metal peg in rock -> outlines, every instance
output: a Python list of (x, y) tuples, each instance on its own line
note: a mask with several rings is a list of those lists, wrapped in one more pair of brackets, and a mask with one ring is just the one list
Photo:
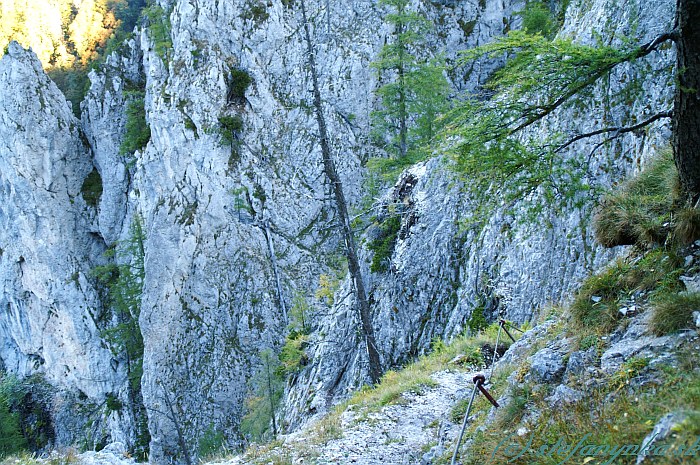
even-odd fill
[(499, 405), (486, 389), (482, 386), (486, 379), (483, 374), (478, 374), (473, 378), (474, 386), (472, 393), (464, 418), (458, 441), (455, 448), (451, 462), (451, 465), (455, 465), (459, 448), (460, 448), (465, 430), (477, 391), (478, 389), (495, 407), (499, 407)]
[(498, 408), (499, 406), (498, 402), (494, 399), (488, 391), (483, 385), (486, 380), (485, 376), (481, 374), (477, 374), (473, 379), (474, 384), (489, 401), (493, 406)]

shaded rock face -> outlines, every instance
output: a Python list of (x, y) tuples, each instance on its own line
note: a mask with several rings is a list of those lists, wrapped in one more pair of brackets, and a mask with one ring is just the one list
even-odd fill
[[(316, 313), (309, 366), (291, 382), (286, 394), (287, 425), (293, 428), (364, 380), (366, 365), (350, 283), (342, 280), (332, 305), (313, 297), (320, 274), (334, 275), (342, 252), (330, 188), (323, 175), (298, 6), (275, 0), (254, 11), (249, 0), (157, 1), (169, 19), (170, 33), (166, 42), (146, 25), (95, 73), (78, 122), (31, 54), (13, 45), (0, 66), (0, 143), (1, 215), (0, 358), (8, 370), (22, 374), (43, 372), (54, 385), (97, 401), (109, 393), (127, 390), (123, 369), (113, 358), (96, 328), (101, 303), (88, 275), (106, 247), (126, 238), (135, 214), (144, 218), (145, 274), (140, 323), (145, 345), (142, 391), (151, 433), (151, 461), (183, 460), (181, 444), (195, 453), (199, 436), (209, 430), (223, 432), (230, 446), (239, 443), (237, 429), (250, 376), (258, 369), (260, 349), (280, 347), (294, 295), (304, 295)], [(523, 209), (495, 212), (482, 230), (464, 226), (479, 199), (468, 198), (442, 158), (415, 165), (373, 208), (380, 222), (400, 210), (400, 229), (385, 272), (370, 273), (371, 250), (360, 252), (374, 313), (374, 326), (386, 368), (425, 351), (434, 337), (447, 337), (462, 332), (474, 308), (481, 307), (489, 318), (500, 312), (518, 322), (528, 320), (539, 306), (561, 299), (589, 271), (615, 255), (595, 247), (587, 227), (590, 207), (548, 213), (536, 225), (518, 222)], [(308, 1), (325, 112), (338, 169), (351, 205), (361, 204), (364, 160), (382, 153), (370, 143), (370, 113), (375, 107), (376, 76), (368, 66), (393, 31), (381, 20), (385, 12), (373, 1)], [(595, 90), (603, 104), (561, 112), (552, 126), (535, 128), (533, 136), (608, 122), (627, 123), (631, 114), (660, 110), (671, 100), (668, 72), (672, 51), (650, 55), (642, 64), (615, 71), (607, 87)], [(453, 61), (457, 50), (485, 42), (517, 25), (522, 2), (460, 1), (413, 2), (436, 26), (430, 41)], [(673, 20), (673, 2), (664, 0), (649, 8), (630, 1), (612, 11), (604, 0), (597, 0), (584, 10), (573, 2), (562, 32), (590, 42), (589, 30), (610, 38), (635, 24), (644, 41)], [(641, 134), (631, 134), (591, 156), (591, 174), (604, 185), (633, 170), (668, 139), (668, 128), (660, 123)], [(119, 154), (127, 120), (128, 90), (142, 90), (152, 140), (133, 155)], [(658, 70), (661, 77), (643, 82), (643, 98), (634, 98), (631, 112), (603, 97), (615, 94), (631, 76)], [(455, 89), (471, 89), (483, 82), (499, 63), (482, 62), (449, 73)], [(83, 180), (95, 167), (104, 187), (96, 210), (88, 206), (80, 195)], [(124, 413), (109, 416), (107, 435), (129, 445), (130, 421)], [(253, 80), (244, 97), (231, 95), (233, 70), (245, 70)], [(228, 117), (241, 117), (242, 129), (232, 132), (221, 124)], [(574, 146), (570, 153), (590, 153), (591, 143)], [(73, 421), (63, 415), (64, 430)]]

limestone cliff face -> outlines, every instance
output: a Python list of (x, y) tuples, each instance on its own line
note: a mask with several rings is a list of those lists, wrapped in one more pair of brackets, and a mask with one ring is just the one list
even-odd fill
[[(81, 440), (76, 434), (89, 418), (77, 412), (79, 394), (96, 404), (103, 402), (107, 393), (119, 394), (125, 376), (99, 335), (98, 322), (103, 317), (98, 294), (93, 286), (90, 272), (104, 250), (104, 242), (94, 233), (95, 213), (86, 203), (81, 192), (83, 181), (93, 169), (90, 149), (82, 135), (79, 124), (62, 94), (44, 73), (36, 56), (12, 42), (0, 64), (0, 176), (2, 188), (0, 195), (0, 272), (2, 283), (0, 290), (0, 357), (6, 370), (24, 376), (39, 372), (44, 374), (47, 381), (60, 389), (55, 395), (55, 404), (64, 406), (56, 419), (56, 441), (66, 443)], [(113, 417), (108, 419), (97, 414), (92, 419), (96, 425), (107, 425), (111, 437), (127, 440), (129, 419)]]
[[(145, 343), (143, 399), (149, 418), (153, 462), (182, 458), (180, 427), (186, 447), (195, 452), (198, 439), (206, 430), (221, 430), (233, 446), (250, 375), (257, 369), (259, 350), (280, 347), (294, 295), (304, 295), (316, 310), (309, 365), (287, 386), (286, 419), (292, 428), (364, 380), (364, 361), (350, 284), (342, 280), (332, 307), (313, 296), (321, 274), (333, 275), (342, 252), (331, 194), (322, 171), (299, 9), (289, 2), (254, 3), (247, 0), (160, 0), (171, 27), (165, 41), (148, 22), (92, 78), (79, 123), (31, 54), (12, 45), (0, 65), (0, 132), (2, 287), (0, 291), (0, 356), (7, 369), (23, 374), (42, 372), (61, 390), (85, 393), (94, 402), (127, 389), (123, 370), (101, 339), (94, 312), (103, 307), (88, 275), (106, 247), (126, 238), (135, 213), (144, 219), (146, 277), (139, 322)], [(374, 213), (382, 220), (399, 203), (403, 223), (387, 272), (370, 273), (371, 251), (361, 252), (384, 364), (389, 367), (425, 350), (432, 339), (460, 333), (474, 308), (481, 305), (491, 317), (501, 310), (516, 321), (526, 321), (540, 305), (560, 299), (586, 273), (613, 255), (596, 248), (587, 229), (590, 207), (548, 214), (539, 224), (524, 225), (513, 216), (498, 211), (481, 231), (461, 227), (477, 200), (466, 198), (445, 163), (439, 158), (414, 166), (375, 204)], [(381, 20), (386, 12), (371, 0), (308, 0), (327, 121), (338, 168), (351, 204), (360, 207), (365, 159), (381, 154), (370, 142), (369, 116), (375, 104), (376, 77), (369, 66), (392, 30)], [(562, 112), (550, 126), (537, 128), (533, 134), (574, 127), (584, 130), (602, 121), (628, 122), (631, 114), (662, 109), (669, 102), (671, 50), (616, 73), (599, 93), (601, 103), (582, 110)], [(430, 40), (452, 60), (459, 49), (479, 44), (518, 25), (522, 2), (465, 0), (413, 2), (437, 26)], [(673, 1), (663, 0), (651, 7), (632, 1), (612, 8), (605, 0), (595, 0), (585, 8), (572, 1), (562, 33), (590, 42), (597, 32), (606, 40), (628, 30), (647, 39), (672, 22)], [(591, 159), (592, 175), (603, 184), (612, 183), (619, 174), (632, 170), (668, 138), (666, 126), (660, 124), (597, 151)], [(119, 151), (125, 129), (128, 91), (142, 88), (151, 141), (130, 160)], [(644, 98), (634, 99), (632, 109), (609, 100), (630, 76), (657, 70), (662, 78), (644, 81)], [(483, 81), (498, 63), (483, 63), (449, 73), (455, 89), (469, 89)], [(79, 191), (93, 165), (101, 175), (103, 191), (96, 209), (86, 205)], [(245, 69), (253, 79), (243, 98), (228, 93), (234, 69)], [(104, 425), (112, 440), (131, 434), (130, 420), (112, 414)], [(231, 135), (222, 124), (226, 117), (241, 117), (242, 129)], [(591, 151), (589, 142), (573, 147), (571, 154)], [(377, 231), (370, 227), (363, 238), (367, 243)]]
[[(302, 294), (311, 302), (319, 278), (341, 254), (329, 186), (325, 183), (311, 105), (310, 85), (298, 8), (274, 1), (260, 12), (249, 2), (187, 2), (161, 3), (172, 24), (172, 48), (165, 57), (159, 56), (147, 30), (140, 34), (148, 118), (152, 133), (151, 143), (137, 158), (131, 194), (133, 204), (146, 220), (146, 277), (141, 326), (146, 344), (143, 385), (144, 401), (150, 412), (151, 452), (155, 461), (181, 455), (176, 423), (182, 423), (186, 442), (196, 446), (197, 437), (207, 429), (223, 430), (233, 444), (250, 373), (256, 369), (258, 352), (265, 347), (278, 347), (287, 323), (286, 315), (296, 294)], [(369, 66), (390, 30), (380, 21), (384, 14), (374, 2), (333, 2), (308, 2), (329, 129), (347, 195), (354, 203), (362, 197), (362, 161), (378, 152), (368, 143), (370, 110), (374, 107), (372, 92), (376, 80)], [(507, 11), (503, 5), (490, 6), (483, 12), (475, 1), (450, 5), (426, 3), (419, 5), (439, 26), (434, 40), (451, 51), (502, 32)], [(227, 97), (227, 83), (234, 68), (247, 70), (254, 81), (243, 99)], [(220, 119), (227, 116), (241, 116), (244, 127), (232, 145), (222, 140)], [(458, 20), (474, 20), (474, 35), (467, 37)], [(353, 332), (354, 321), (346, 321), (342, 325)], [(169, 398), (175, 404), (174, 413), (168, 413)]]

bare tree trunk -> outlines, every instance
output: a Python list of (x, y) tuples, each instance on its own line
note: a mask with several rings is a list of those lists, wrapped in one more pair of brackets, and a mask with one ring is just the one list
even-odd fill
[(691, 200), (696, 201), (700, 198), (700, 26), (700, 0), (677, 0), (677, 6), (676, 27), (678, 36), (676, 41), (677, 49), (677, 82), (672, 124), (673, 132), (672, 142), (675, 162), (678, 169), (682, 187)]
[(178, 443), (183, 454), (185, 461), (186, 465), (192, 465), (192, 461), (189, 452), (180, 423), (175, 413), (174, 408), (167, 390), (163, 383), (159, 383), (163, 390), (164, 396), (164, 400), (170, 414), (170, 419), (175, 426), (178, 437)]
[(274, 394), (272, 384), (272, 376), (269, 357), (266, 357), (265, 362), (267, 381), (268, 394), (270, 405), (270, 412), (272, 424), (273, 434), (273, 439), (277, 438), (278, 433), (275, 414)]
[(369, 375), (373, 384), (378, 382), (382, 372), (380, 359), (375, 340), (370, 309), (365, 289), (347, 206), (341, 181), (332, 158), (326, 124), (322, 109), (322, 101), (319, 87), (315, 57), (305, 5), (305, 0), (300, 0), (305, 35), (308, 51), (308, 63), (310, 68), (312, 80), (315, 112), (320, 135), (320, 141), (325, 173), (332, 186), (341, 223), (346, 247), (349, 271), (354, 284), (361, 323), (361, 329), (366, 345), (369, 362)]
[[(405, 157), (407, 154), (407, 109), (405, 65), (405, 50), (406, 46), (403, 42), (402, 35), (405, 31), (405, 27), (402, 23), (397, 26), (397, 39), (400, 43), (399, 52), (398, 75), (399, 85), (399, 154), (401, 158)], [(402, 7), (400, 14), (404, 13), (403, 8)]]

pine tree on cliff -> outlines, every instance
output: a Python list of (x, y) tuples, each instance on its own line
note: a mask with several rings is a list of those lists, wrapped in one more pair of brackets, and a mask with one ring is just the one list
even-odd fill
[[(607, 136), (593, 150), (624, 134), (637, 131), (661, 119), (672, 118), (672, 145), (682, 187), (689, 200), (696, 202), (700, 197), (700, 38), (700, 31), (694, 25), (700, 24), (700, 0), (677, 0), (675, 28), (642, 45), (619, 48), (608, 46), (584, 46), (564, 38), (551, 39), (525, 31), (514, 31), (492, 43), (463, 52), (462, 64), (484, 57), (502, 57), (507, 59), (505, 66), (496, 72), (483, 93), (463, 100), (449, 117), (447, 135), (460, 139), (455, 159), (460, 170), (467, 175), (475, 191), (487, 191), (492, 185), (501, 187), (507, 202), (525, 198), (540, 188), (546, 201), (558, 198), (570, 198), (578, 190), (585, 187), (582, 177), (587, 167), (587, 160), (562, 157), (561, 152), (579, 140), (596, 136)], [(628, 126), (601, 127), (589, 132), (556, 137), (549, 140), (523, 142), (516, 137), (525, 129), (543, 120), (557, 110), (590, 101), (593, 88), (618, 65), (635, 61), (657, 51), (670, 41), (677, 45), (676, 73), (677, 83), (673, 108), (637, 119), (635, 123)]]
[(375, 339), (370, 308), (366, 292), (350, 218), (341, 180), (332, 157), (328, 133), (323, 110), (314, 49), (306, 9), (305, 0), (300, 0), (305, 41), (307, 46), (307, 59), (312, 79), (313, 93), (313, 101), (318, 128), (323, 161), (324, 171), (333, 190), (337, 209), (342, 228), (349, 271), (354, 287), (361, 324), (360, 330), (365, 342), (369, 364), (369, 376), (372, 383), (377, 383), (382, 373), (381, 362)]
[(385, 16), (385, 21), (393, 27), (392, 39), (384, 45), (377, 58), (370, 66), (376, 70), (378, 78), (384, 83), (375, 91), (380, 100), (380, 108), (372, 112), (372, 126), (376, 139), (382, 140), (390, 135), (391, 141), (387, 148), (401, 167), (413, 163), (422, 157), (418, 152), (430, 145), (435, 134), (437, 116), (445, 110), (450, 89), (449, 84), (443, 74), (444, 64), (441, 58), (426, 60), (419, 59), (415, 54), (416, 49), (426, 45), (428, 32), (432, 25), (425, 17), (409, 9), (409, 0), (379, 0), (379, 5), (391, 7), (391, 11)]

